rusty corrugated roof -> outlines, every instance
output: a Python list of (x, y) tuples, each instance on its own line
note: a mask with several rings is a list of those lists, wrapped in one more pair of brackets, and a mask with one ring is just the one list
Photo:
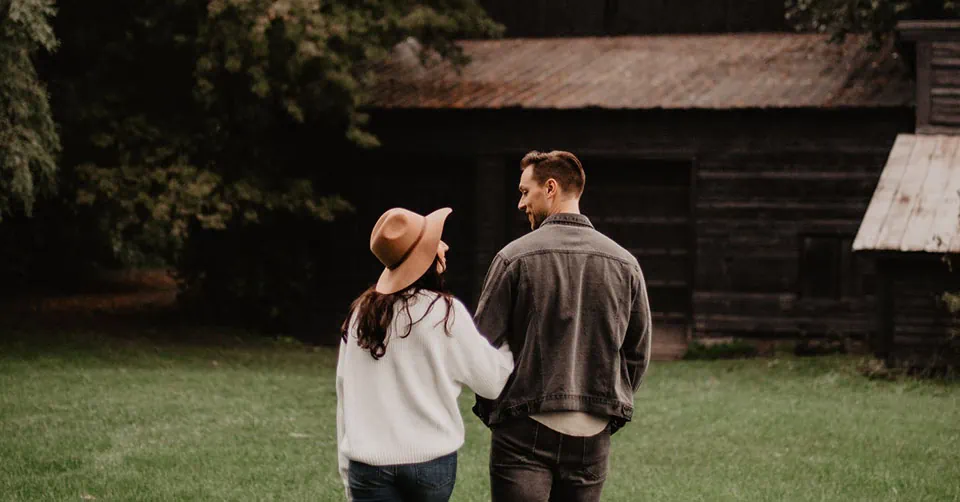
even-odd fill
[(960, 136), (948, 135), (922, 135), (902, 134), (897, 137), (858, 232), (853, 246), (854, 250), (877, 250), (942, 253), (960, 253)]
[(422, 66), (417, 58), (415, 43), (400, 44), (389, 61), (378, 68), (378, 81), (369, 104), (376, 108), (586, 108), (643, 109), (654, 108), (695, 109), (834, 107), (886, 107), (911, 105), (914, 91), (902, 62), (890, 48), (875, 52), (866, 51), (867, 37), (851, 36), (842, 44), (829, 44), (824, 35), (779, 33), (771, 34), (679, 35), (545, 39), (509, 39), (459, 42), (472, 61), (458, 76), (447, 63)]

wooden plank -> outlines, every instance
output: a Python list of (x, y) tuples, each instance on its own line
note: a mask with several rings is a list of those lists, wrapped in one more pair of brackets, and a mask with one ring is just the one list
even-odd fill
[(864, 319), (842, 318), (831, 318), (820, 316), (807, 317), (759, 316), (705, 315), (696, 312), (695, 317), (697, 334), (737, 334), (754, 336), (760, 338), (775, 338), (779, 336), (794, 337), (804, 333), (808, 335), (816, 334), (841, 333), (849, 335), (860, 335), (868, 333), (872, 330), (872, 324)]
[(775, 171), (801, 174), (811, 171), (824, 171), (824, 166), (830, 166), (830, 170), (848, 173), (869, 173), (879, 175), (890, 152), (891, 140), (878, 152), (860, 152), (842, 151), (838, 149), (823, 149), (815, 151), (798, 150), (776, 143), (781, 149), (775, 150), (757, 145), (754, 151), (743, 153), (711, 152), (711, 156), (703, 158), (698, 173), (699, 177), (727, 172), (760, 173)]
[(624, 214), (658, 216), (662, 217), (677, 216), (685, 216), (689, 210), (689, 192), (687, 187), (677, 188), (658, 187), (652, 188), (637, 187), (636, 185), (625, 185), (617, 188), (593, 185), (588, 182), (586, 190), (581, 200), (581, 208), (589, 217)]
[[(690, 285), (687, 295), (690, 308), (687, 320), (686, 332), (688, 339), (693, 330), (695, 312), (694, 299), (698, 266), (698, 236), (696, 224), (692, 224), (688, 226), (689, 234), (690, 255), (687, 262), (688, 268), (687, 280)], [(690, 179), (688, 199), (689, 214), (694, 223), (700, 218), (697, 207), (697, 201), (699, 193), (699, 188), (697, 174), (700, 170), (699, 159), (695, 157), (690, 164)]]
[(675, 225), (628, 223), (616, 223), (606, 222), (600, 219), (591, 218), (596, 229), (626, 248), (637, 248), (671, 250), (689, 250), (692, 244), (689, 237), (690, 232), (688, 226), (684, 224)]
[(953, 331), (952, 327), (944, 326), (939, 329), (932, 329), (929, 327), (922, 327), (905, 330), (898, 327), (897, 333), (895, 337), (895, 348), (901, 350), (907, 348), (915, 349), (926, 348), (930, 350), (937, 349), (955, 351), (960, 348), (960, 341), (955, 337), (951, 336)]
[(928, 238), (923, 249), (927, 252), (944, 252), (952, 249), (954, 236), (960, 235), (960, 226), (958, 226), (958, 218), (960, 218), (960, 195), (958, 191), (960, 187), (960, 147), (958, 147), (949, 166), (950, 170), (950, 175), (941, 193), (941, 197), (936, 207), (932, 225), (928, 231)]
[(930, 88), (955, 88), (960, 87), (960, 71), (953, 67), (933, 67), (930, 71)]
[(646, 279), (648, 283), (655, 280), (685, 283), (689, 284), (688, 275), (688, 256), (667, 256), (663, 255), (657, 256), (648, 255), (644, 256), (642, 254), (636, 257), (645, 272)]
[(945, 87), (941, 88), (933, 88), (930, 90), (931, 96), (936, 97), (956, 97), (960, 96), (960, 88)]
[(960, 59), (960, 43), (954, 42), (945, 42), (933, 41), (931, 44), (934, 64), (940, 65), (952, 60)]
[(764, 197), (789, 198), (828, 202), (842, 198), (867, 199), (873, 192), (876, 182), (876, 175), (871, 176), (830, 176), (819, 179), (811, 178), (765, 178), (747, 177), (702, 179), (711, 183), (704, 183), (701, 192), (701, 197), (707, 199), (748, 200), (759, 193)]
[(931, 158), (939, 142), (943, 141), (944, 136), (918, 136), (898, 186), (894, 193), (892, 200), (877, 237), (877, 249), (899, 249), (900, 243), (909, 221), (909, 217), (914, 206), (920, 189), (927, 174)]
[(810, 219), (815, 219), (819, 220), (833, 218), (850, 220), (858, 226), (868, 206), (869, 199), (834, 203), (825, 202), (821, 204), (814, 202), (792, 200), (788, 199), (778, 203), (776, 199), (766, 200), (759, 199), (751, 201), (702, 201), (697, 209), (701, 218), (706, 219), (762, 219), (770, 221), (804, 221)]
[(930, 89), (934, 87), (931, 83), (932, 80), (931, 69), (932, 50), (929, 42), (923, 41), (918, 41), (916, 47), (916, 119), (915, 121), (917, 128), (929, 125), (930, 121), (930, 108), (931, 102)]
[(853, 246), (855, 250), (871, 250), (877, 248), (877, 239), (880, 233), (880, 229), (892, 204), (894, 195), (902, 177), (906, 171), (907, 165), (918, 136), (903, 134), (897, 136), (879, 180), (871, 201), (863, 218)]
[(814, 300), (799, 298), (797, 294), (791, 292), (757, 293), (745, 293), (738, 291), (697, 291), (694, 296), (694, 304), (697, 312), (703, 314), (773, 315), (792, 316), (821, 316), (835, 318), (847, 318), (858, 319), (873, 309), (875, 300), (867, 297), (844, 299), (845, 300), (819, 299)]
[(957, 71), (958, 67), (960, 67), (960, 58), (953, 57), (945, 58), (934, 59), (932, 62), (933, 65), (938, 68), (942, 68), (954, 71)]
[(937, 142), (937, 146), (932, 156), (926, 178), (917, 195), (915, 204), (909, 217), (909, 222), (900, 244), (900, 251), (923, 251), (931, 240), (930, 232), (934, 224), (937, 210), (943, 199), (944, 189), (951, 177), (960, 139), (955, 137), (942, 137), (943, 139)]
[(733, 291), (763, 293), (778, 293), (797, 290), (798, 264), (796, 257), (771, 257), (746, 254), (736, 255), (701, 255), (697, 264), (697, 277), (695, 283), (698, 290), (705, 291)]
[(935, 40), (939, 42), (946, 40), (956, 40), (960, 34), (957, 30), (960, 26), (960, 22), (953, 20), (911, 20), (897, 22), (896, 29), (905, 40)]
[(952, 126), (960, 125), (960, 97), (931, 96), (931, 104), (930, 121), (932, 124)]

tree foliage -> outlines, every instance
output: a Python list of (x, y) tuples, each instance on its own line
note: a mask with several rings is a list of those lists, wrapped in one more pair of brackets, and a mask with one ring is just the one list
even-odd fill
[(16, 210), (31, 214), (37, 196), (54, 188), (60, 142), (50, 109), (46, 87), (38, 77), (33, 58), (38, 50), (53, 51), (58, 45), (49, 21), (55, 11), (51, 0), (8, 0), (0, 3), (0, 220)]
[(828, 33), (835, 42), (841, 40), (849, 33), (870, 33), (875, 47), (881, 44), (893, 33), (897, 21), (919, 19), (951, 19), (959, 17), (958, 2), (949, 0), (785, 0), (786, 19), (796, 30)]
[(414, 37), (427, 48), (458, 62), (463, 62), (463, 53), (452, 41), (459, 36), (491, 36), (502, 31), (473, 0), (411, 2), (394, 0), (340, 1), (293, 0), (214, 0), (209, 3), (207, 19), (201, 24), (199, 36), (200, 53), (197, 60), (198, 94), (207, 111), (222, 110), (236, 104), (235, 98), (247, 104), (266, 102), (299, 124), (322, 120), (343, 120), (347, 137), (358, 144), (375, 145), (377, 140), (361, 129), (367, 117), (357, 111), (367, 97), (365, 92), (376, 79), (370, 64), (384, 59), (392, 47), (409, 37)]
[(94, 0), (83, 5), (63, 5), (58, 27), (64, 40), (62, 52), (50, 65), (59, 117), (65, 129), (66, 164), (76, 168), (77, 203), (94, 206), (104, 219), (114, 248), (125, 258), (161, 250), (169, 260), (185, 243), (193, 220), (208, 229), (251, 224), (273, 211), (301, 212), (323, 220), (350, 206), (330, 194), (336, 188), (322, 185), (337, 152), (352, 146), (374, 147), (377, 140), (364, 129), (366, 117), (359, 111), (376, 76), (371, 70), (397, 43), (414, 36), (425, 48), (458, 62), (465, 61), (454, 38), (497, 36), (501, 30), (473, 0), (406, 1), (402, 0), (211, 0), (205, 4), (183, 0), (124, 2), (116, 0)]
[[(155, 262), (159, 258), (176, 269), (185, 299), (243, 322), (251, 317), (274, 326), (295, 309), (305, 309), (324, 272), (323, 243), (331, 241), (332, 218), (352, 207), (337, 195), (338, 154), (356, 149), (377, 147), (362, 111), (376, 77), (374, 69), (398, 43), (415, 38), (425, 54), (434, 52), (458, 64), (466, 61), (454, 40), (498, 36), (502, 31), (474, 0), (93, 0), (60, 3), (52, 26), (61, 42), (55, 55), (38, 54), (34, 81), (48, 81), (52, 108), (61, 140), (59, 194), (39, 218), (0, 230), (0, 245), (6, 248), (29, 237), (39, 244), (81, 257), (105, 252), (104, 264), (117, 260), (129, 265)], [(45, 265), (32, 259), (35, 249), (22, 244), (18, 256), (9, 256), (25, 279)], [(15, 0), (23, 5), (51, 6), (39, 0)], [(22, 106), (23, 112), (45, 111), (43, 106)], [(52, 10), (30, 10), (48, 16)]]

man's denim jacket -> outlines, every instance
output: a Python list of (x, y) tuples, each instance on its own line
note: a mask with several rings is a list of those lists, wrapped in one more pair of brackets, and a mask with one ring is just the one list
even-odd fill
[(556, 411), (580, 411), (611, 418), (611, 431), (615, 432), (633, 418), (634, 396), (648, 367), (651, 348), (651, 317), (644, 278), (636, 257), (595, 229), (588, 218), (580, 214), (562, 213), (547, 218), (538, 229), (510, 243), (496, 255), (486, 276), (475, 318), (479, 330), (496, 347), (508, 342), (516, 360), (516, 369), (499, 397), (492, 401), (478, 397), (473, 411), (487, 425), (492, 427), (511, 418)]

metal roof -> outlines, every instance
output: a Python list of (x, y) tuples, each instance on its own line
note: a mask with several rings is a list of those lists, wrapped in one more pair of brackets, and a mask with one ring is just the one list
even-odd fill
[(960, 164), (960, 136), (944, 135), (920, 135), (902, 134), (897, 137), (854, 242), (854, 250), (912, 251), (938, 253), (960, 253)]
[(368, 104), (375, 108), (459, 108), (492, 109), (510, 107), (538, 109), (564, 109), (594, 107), (617, 109), (698, 109), (834, 107), (908, 107), (913, 101), (913, 86), (902, 61), (890, 47), (875, 51), (867, 50), (867, 36), (850, 36), (841, 44), (829, 44), (825, 35), (813, 34), (769, 33), (761, 34), (674, 35), (543, 39), (508, 39), (458, 42), (472, 62), (458, 75), (447, 62), (421, 66), (416, 41), (401, 43), (387, 62), (377, 67), (378, 82)]

